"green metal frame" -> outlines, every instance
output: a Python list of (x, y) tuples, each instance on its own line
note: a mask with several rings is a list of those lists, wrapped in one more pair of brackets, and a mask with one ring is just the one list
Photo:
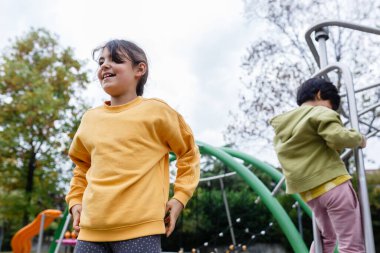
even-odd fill
[[(238, 151), (234, 150), (230, 148), (223, 147), (221, 149), (230, 155), (234, 157), (242, 160), (246, 163), (252, 165), (254, 168), (263, 172), (270, 176), (275, 182), (279, 182), (283, 176), (277, 169), (264, 162), (261, 161), (245, 153)], [(299, 194), (291, 194), (292, 197), (298, 202), (300, 206), (307, 215), (311, 218), (312, 218), (312, 212), (308, 206), (302, 199)], [(281, 188), (285, 189), (285, 184), (283, 184)]]
[(309, 251), (298, 231), (291, 220), (286, 212), (280, 204), (275, 197), (273, 197), (267, 187), (261, 182), (259, 178), (255, 175), (247, 168), (241, 164), (236, 161), (233, 157), (223, 150), (218, 148), (213, 147), (207, 144), (201, 142), (197, 142), (201, 154), (205, 154), (210, 155), (216, 158), (222, 162), (228, 167), (232, 170), (236, 172), (258, 195), (261, 199), (263, 203), (268, 209), (270, 211), (288, 240), (295, 253), (305, 253)]

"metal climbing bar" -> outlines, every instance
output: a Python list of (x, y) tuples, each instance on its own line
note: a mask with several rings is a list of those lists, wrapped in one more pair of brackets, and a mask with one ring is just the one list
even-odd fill
[(350, 29), (373, 34), (380, 35), (380, 29), (365, 26), (357, 24), (346, 22), (334, 20), (329, 20), (331, 21), (325, 21), (314, 25), (307, 30), (305, 34), (305, 39), (313, 55), (313, 56), (319, 67), (321, 67), (321, 63), (325, 62), (327, 63), (326, 59), (322, 59), (322, 61), (321, 62), (320, 56), (312, 40), (311, 35), (312, 33), (328, 27), (331, 26), (343, 27), (344, 28)]
[(205, 178), (201, 178), (199, 181), (200, 183), (203, 182), (208, 182), (210, 181), (219, 179), (228, 177), (236, 175), (236, 172), (228, 172), (230, 173), (220, 174), (222, 175), (213, 176)]
[[(380, 102), (379, 102), (377, 103), (376, 103), (362, 110), (357, 113), (358, 117), (363, 115), (369, 112), (374, 110), (379, 107), (380, 107)], [(343, 123), (344, 125), (348, 125), (350, 122), (351, 124), (350, 120), (348, 120)], [(358, 120), (360, 124), (360, 120), (358, 118)]]
[(233, 226), (231, 217), (230, 210), (227, 197), (225, 190), (223, 179), (224, 178), (219, 178), (220, 184), (223, 200), (223, 202), (225, 207), (227, 218), (228, 221), (231, 238), (233, 245), (235, 246), (237, 245), (236, 240), (236, 239)]
[[(375, 84), (371, 85), (358, 89), (357, 89), (354, 91), (356, 94), (361, 92), (375, 88), (380, 86), (380, 83)], [(347, 93), (344, 92), (339, 95), (342, 97), (348, 96), (347, 95)]]
[[(328, 27), (332, 26), (336, 26), (373, 34), (380, 35), (380, 29), (365, 26), (341, 21), (332, 20), (319, 23), (309, 28), (305, 34), (306, 41), (319, 67), (323, 68), (317, 73), (313, 75), (326, 77), (329, 72), (336, 70), (340, 71), (346, 87), (346, 93), (341, 95), (347, 96), (349, 109), (349, 116), (351, 127), (359, 131), (360, 131), (359, 124), (359, 116), (360, 116), (380, 106), (379, 102), (370, 107), (365, 109), (360, 112), (357, 111), (355, 92), (361, 92), (379, 86), (380, 84), (376, 84), (355, 90), (351, 73), (348, 67), (340, 63), (335, 63), (328, 66), (327, 58), (326, 41), (328, 38)], [(355, 163), (357, 170), (359, 185), (359, 199), (361, 208), (363, 228), (365, 240), (366, 253), (374, 253), (375, 251), (371, 217), (365, 173), (363, 151), (357, 147), (354, 151)], [(312, 40), (311, 35), (314, 31), (315, 35), (315, 39), (319, 44), (319, 54)], [(368, 136), (376, 135), (379, 131), (375, 131), (368, 134)], [(350, 156), (349, 152), (343, 153), (343, 158)]]
[[(271, 195), (274, 196), (278, 193), (284, 184), (285, 182), (285, 176), (284, 176), (279, 180), (281, 181), (278, 181), (274, 188), (271, 192)], [(255, 204), (258, 204), (260, 201), (260, 197), (259, 197), (255, 200)]]
[[(371, 216), (370, 209), (366, 179), (364, 164), (364, 159), (362, 149), (356, 147), (354, 150), (355, 163), (357, 170), (359, 186), (359, 200), (361, 208), (364, 237), (365, 237), (366, 253), (375, 253), (373, 233)], [(337, 63), (331, 64), (325, 67), (312, 76), (315, 77), (325, 75), (330, 72), (337, 70), (341, 72), (346, 88), (349, 105), (349, 111), (351, 127), (359, 131), (359, 122), (354, 89), (352, 77), (351, 73), (348, 67), (341, 63)]]
[(356, 114), (359, 116), (361, 116), (375, 109), (380, 106), (380, 102), (374, 104), (373, 105), (368, 107), (369, 108), (366, 108)]

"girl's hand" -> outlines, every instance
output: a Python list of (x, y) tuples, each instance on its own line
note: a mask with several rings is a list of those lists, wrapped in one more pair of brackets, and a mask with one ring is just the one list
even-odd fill
[(166, 215), (164, 220), (166, 227), (166, 236), (169, 237), (172, 233), (174, 230), (176, 222), (180, 214), (184, 207), (182, 203), (179, 201), (175, 199), (172, 199), (168, 201), (166, 205)]
[(73, 227), (77, 234), (80, 230), (80, 225), (79, 227), (80, 222), (80, 218), (82, 209), (82, 205), (80, 204), (76, 204), (78, 205), (74, 205), (71, 209), (71, 213), (73, 217)]

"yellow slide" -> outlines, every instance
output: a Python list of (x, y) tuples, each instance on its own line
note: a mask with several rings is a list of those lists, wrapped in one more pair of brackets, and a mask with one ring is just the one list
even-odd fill
[(33, 237), (39, 233), (41, 220), (43, 215), (45, 215), (44, 229), (48, 227), (54, 220), (55, 218), (60, 217), (62, 211), (52, 209), (48, 209), (43, 211), (29, 224), (18, 231), (13, 237), (11, 242), (11, 246), (14, 253), (30, 253), (32, 245), (31, 241)]

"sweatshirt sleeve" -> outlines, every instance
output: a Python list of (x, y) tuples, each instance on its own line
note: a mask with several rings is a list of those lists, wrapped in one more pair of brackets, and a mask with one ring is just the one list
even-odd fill
[(185, 122), (181, 114), (175, 113), (174, 118), (170, 120), (170, 129), (168, 129), (169, 133), (167, 138), (167, 142), (170, 149), (172, 151), (176, 154), (177, 160), (176, 166), (178, 170), (174, 186), (174, 194), (173, 198), (181, 202), (185, 206), (193, 194), (199, 182), (200, 172), (200, 157), (199, 150), (195, 142), (191, 129)]
[(324, 112), (319, 115), (317, 119), (317, 130), (318, 134), (325, 140), (327, 145), (331, 148), (336, 150), (340, 150), (344, 148), (354, 148), (359, 146), (363, 138), (361, 134), (357, 131), (353, 129), (348, 129), (344, 127), (340, 119), (339, 114), (332, 111), (330, 112)]
[(90, 155), (80, 140), (79, 136), (76, 134), (74, 138), (69, 151), (69, 155), (71, 159), (74, 163), (75, 167), (73, 171), (73, 176), (70, 183), (70, 188), (69, 192), (66, 197), (66, 201), (69, 207), (69, 210), (71, 210), (71, 207), (77, 204), (81, 204), (84, 191), (87, 185), (86, 174), (90, 166), (91, 162)]

